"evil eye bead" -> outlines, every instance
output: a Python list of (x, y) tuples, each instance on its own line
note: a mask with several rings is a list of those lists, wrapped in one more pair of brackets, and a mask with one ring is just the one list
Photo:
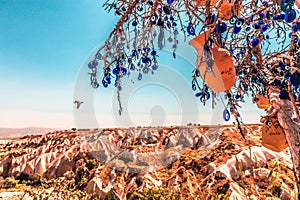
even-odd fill
[(152, 70), (157, 70), (158, 69), (158, 65), (157, 64), (153, 64), (152, 66)]
[(297, 15), (296, 14), (295, 10), (293, 9), (291, 9), (290, 12), (286, 13), (284, 17), (284, 19), (287, 23), (291, 23), (295, 20)]
[(156, 14), (155, 14), (151, 16), (150, 20), (153, 22), (155, 22), (157, 19), (158, 18)]
[(169, 4), (172, 4), (175, 0), (167, 0), (168, 5)]
[(151, 53), (152, 56), (154, 56), (158, 53), (154, 50), (152, 50)]
[(255, 23), (257, 24), (254, 24), (254, 28), (256, 29), (260, 29), (260, 27), (261, 27), (259, 23)]
[(241, 30), (241, 27), (234, 26), (233, 31), (234, 34), (238, 34)]
[(269, 27), (268, 24), (264, 24), (266, 25), (263, 25), (261, 31), (263, 32), (267, 31), (268, 27)]
[(243, 25), (244, 21), (244, 19), (240, 18), (236, 20), (235, 26), (237, 27), (241, 27)]
[(187, 26), (187, 31), (189, 35), (195, 35), (195, 29), (190, 23), (188, 27)]
[(295, 86), (294, 91), (299, 94), (300, 92), (300, 87), (296, 87)]
[(138, 22), (137, 24), (137, 21), (133, 21), (132, 24), (132, 26), (137, 26)]
[(138, 76), (138, 80), (142, 80), (142, 73), (139, 73)]
[(101, 85), (97, 82), (93, 82), (92, 85), (92, 87), (96, 89), (97, 88)]
[(195, 91), (196, 89), (196, 85), (194, 84), (192, 84), (192, 90)]
[(226, 108), (223, 112), (223, 118), (226, 122), (230, 120), (230, 113)]
[(143, 69), (143, 73), (146, 74), (149, 72), (149, 68), (148, 67), (144, 67)]
[(234, 25), (236, 23), (237, 19), (237, 17), (236, 16), (232, 16), (229, 21), (230, 23), (230, 24)]
[(200, 97), (203, 93), (199, 92), (195, 94), (196, 97)]
[(216, 32), (219, 33), (224, 33), (226, 31), (227, 27), (227, 25), (223, 22), (219, 24), (216, 26)]

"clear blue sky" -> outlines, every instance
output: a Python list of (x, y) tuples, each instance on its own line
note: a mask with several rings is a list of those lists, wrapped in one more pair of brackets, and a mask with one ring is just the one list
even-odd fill
[[(103, 42), (113, 28), (117, 19), (112, 13), (108, 14), (102, 9), (100, 0), (53, 0), (49, 1), (33, 0), (0, 0), (0, 127), (28, 127), (35, 126), (68, 128), (77, 126), (74, 116), (73, 95), (78, 77), (82, 76), (81, 70), (92, 55), (91, 51), (97, 46)], [(217, 111), (210, 112), (210, 106), (204, 108), (195, 97), (182, 100), (183, 96), (193, 95), (193, 93), (184, 89), (189, 95), (178, 94), (174, 95), (173, 88), (179, 88), (181, 83), (190, 87), (190, 77), (193, 66), (182, 59), (172, 60), (171, 54), (165, 53), (161, 55), (161, 62), (176, 70), (188, 82), (182, 83), (178, 82), (172, 83), (171, 90), (167, 88), (169, 83), (160, 84), (149, 84), (130, 94), (130, 103), (126, 106), (130, 111), (130, 116), (136, 125), (155, 125), (156, 121), (150, 117), (151, 111), (154, 118), (162, 112), (159, 107), (161, 107), (165, 116), (165, 124), (180, 124), (180, 118), (182, 111), (186, 104), (198, 106), (194, 109), (199, 113), (199, 123), (223, 123), (221, 119), (215, 120), (208, 113), (221, 112), (222, 108)], [(124, 125), (120, 121), (127, 121), (113, 115), (117, 107), (115, 102), (113, 88), (107, 89), (100, 88), (96, 92), (94, 110), (100, 127)], [(261, 112), (251, 105), (246, 107), (244, 118), (249, 122), (255, 122)], [(158, 83), (163, 82), (161, 77), (159, 81), (154, 76), (145, 81)], [(87, 80), (87, 93), (94, 93)], [(87, 95), (83, 92), (75, 98), (84, 99)], [(165, 79), (170, 80), (173, 78), (166, 73)], [(87, 106), (83, 104), (82, 109)]]

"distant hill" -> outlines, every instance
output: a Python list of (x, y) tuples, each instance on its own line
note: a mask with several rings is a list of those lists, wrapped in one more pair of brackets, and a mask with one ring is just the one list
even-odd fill
[(48, 128), (36, 127), (18, 128), (1, 128), (0, 126), (0, 138), (10, 138), (21, 137), (27, 135), (35, 135), (42, 134), (55, 131), (56, 130), (60, 130), (62, 129)]

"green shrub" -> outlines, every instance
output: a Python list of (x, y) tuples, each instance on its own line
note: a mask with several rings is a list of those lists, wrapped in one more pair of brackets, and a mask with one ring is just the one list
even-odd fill
[(162, 200), (160, 199), (169, 200), (179, 200), (181, 199), (181, 195), (179, 193), (173, 192), (170, 189), (166, 188), (144, 188), (143, 191), (139, 192), (135, 192), (130, 198), (130, 200)]
[(7, 189), (11, 188), (15, 188), (18, 184), (18, 180), (16, 180), (12, 178), (6, 178), (4, 182), (3, 187)]
[(227, 195), (223, 194), (216, 194), (212, 196), (211, 199), (212, 200), (227, 200), (228, 199)]
[(16, 176), (15, 179), (22, 183), (22, 182), (26, 181), (24, 182), (30, 181), (33, 179), (27, 174), (22, 172)]
[(86, 162), (86, 167), (90, 170), (91, 170), (98, 167), (100, 163), (99, 162), (97, 159), (88, 159)]

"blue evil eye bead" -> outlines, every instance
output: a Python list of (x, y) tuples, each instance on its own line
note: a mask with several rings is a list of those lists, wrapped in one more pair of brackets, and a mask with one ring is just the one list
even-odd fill
[(187, 31), (189, 35), (195, 35), (195, 29), (194, 28), (190, 23), (187, 28)]
[(135, 65), (133, 64), (130, 65), (130, 70), (133, 70), (131, 71), (135, 70)]
[(150, 19), (152, 22), (156, 22), (158, 18), (156, 13), (152, 15)]
[(102, 59), (102, 55), (100, 52), (98, 54), (97, 52), (96, 59)]
[(138, 80), (142, 80), (142, 73), (139, 73), (138, 76)]
[(224, 33), (226, 31), (227, 27), (226, 23), (223, 22), (219, 24), (216, 26), (216, 32), (219, 33)]
[(278, 14), (274, 15), (273, 18), (274, 20), (278, 20), (281, 19), (281, 16)]
[(132, 53), (132, 57), (138, 56), (138, 51), (137, 50), (133, 50)]
[(167, 42), (171, 42), (169, 43), (173, 42), (173, 38), (169, 37), (167, 40), (169, 41)]
[(241, 27), (234, 26), (233, 31), (234, 34), (238, 34), (241, 30)]
[(263, 1), (262, 3), (265, 7), (269, 7), (267, 6), (269, 5), (267, 1)]
[(248, 32), (251, 30), (251, 27), (248, 26), (248, 28), (247, 26), (245, 30)]
[(192, 89), (194, 92), (197, 88), (196, 89), (196, 84), (192, 84)]
[(125, 76), (127, 73), (127, 69), (122, 67), (121, 70), (123, 76)]
[(286, 13), (284, 19), (287, 23), (289, 23), (293, 22), (296, 18), (296, 13), (294, 9), (291, 9), (290, 12)]
[(137, 26), (138, 22), (137, 24), (137, 21), (133, 21), (132, 24), (132, 26)]
[(265, 15), (262, 11), (260, 14), (259, 12), (259, 17), (262, 18), (266, 17), (265, 16)]
[(207, 92), (206, 92), (202, 93), (202, 95), (200, 97), (200, 101), (203, 103), (210, 99), (210, 94)]
[(269, 21), (271, 19), (271, 15), (269, 11), (267, 11), (266, 16), (266, 17)]
[(157, 54), (155, 50), (152, 50), (151, 53), (152, 56), (155, 56)]
[(164, 6), (163, 9), (164, 13), (168, 15), (172, 14), (171, 13), (171, 10), (169, 6)]
[(300, 87), (295, 87), (294, 90), (294, 92), (299, 94), (300, 92)]
[(229, 121), (230, 119), (230, 113), (226, 108), (223, 112), (223, 118), (225, 121)]
[(259, 23), (255, 23), (257, 24), (254, 24), (254, 28), (256, 29), (260, 29), (260, 27), (261, 27)]
[(286, 13), (290, 12), (290, 11), (292, 8), (295, 1), (296, 0), (282, 0), (280, 3), (280, 7), (282, 11)]
[(293, 29), (293, 32), (297, 32), (298, 31), (298, 27), (296, 23), (294, 26), (293, 24), (293, 28), (292, 26)]
[(109, 87), (108, 86), (108, 84), (103, 78), (102, 83), (105, 88)]
[(152, 70), (157, 70), (158, 69), (158, 65), (157, 64), (153, 64), (152, 66)]
[(121, 12), (118, 10), (116, 10), (115, 14), (116, 12), (116, 15), (121, 15)]
[(237, 19), (237, 17), (236, 16), (232, 16), (229, 21), (230, 23), (230, 24), (234, 25), (236, 23)]
[(294, 38), (294, 43), (296, 43), (300, 40), (299, 39), (296, 35)]
[(95, 89), (99, 87), (100, 86), (98, 82), (92, 82), (92, 84), (91, 84), (94, 89), (95, 87)]
[(236, 20), (235, 26), (240, 27), (244, 24), (244, 19), (240, 18)]
[(112, 81), (111, 80), (111, 78), (108, 74), (106, 77), (105, 75), (105, 80), (108, 82)]
[(254, 15), (250, 16), (249, 20), (251, 21), (249, 22), (252, 22), (254, 17), (252, 16)]
[(268, 28), (268, 24), (264, 24), (266, 25), (263, 25), (261, 31), (263, 32), (267, 31)]
[(288, 99), (289, 97), (289, 93), (285, 90), (281, 90), (279, 96), (280, 99)]
[(146, 74), (149, 72), (149, 68), (148, 67), (144, 67), (143, 69), (143, 73)]
[(200, 97), (203, 93), (199, 92), (195, 94), (196, 97)]
[(151, 59), (149, 57), (145, 56), (142, 58), (142, 62), (145, 63), (147, 63), (151, 61)]
[[(98, 61), (92, 61), (88, 64), (90, 65), (90, 64), (94, 67), (98, 66)], [(91, 64), (91, 62), (92, 62), (92, 63)]]
[(290, 79), (291, 84), (294, 86), (295, 86), (299, 87), (300, 85), (300, 72), (296, 71), (295, 71), (292, 75)]
[(143, 11), (143, 7), (138, 5), (137, 8), (138, 11)]

